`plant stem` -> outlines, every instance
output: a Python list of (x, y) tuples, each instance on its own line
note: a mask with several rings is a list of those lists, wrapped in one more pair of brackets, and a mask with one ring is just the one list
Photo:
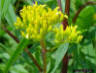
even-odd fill
[[(70, 13), (69, 15), (70, 9), (70, 0), (66, 0), (65, 5), (65, 15), (66, 13), (69, 17)], [(65, 30), (68, 25), (68, 19), (64, 19), (63, 21), (63, 25), (64, 29)]]
[(44, 66), (43, 71), (43, 73), (46, 73), (47, 71), (47, 67), (46, 58), (46, 54), (47, 50), (46, 52), (45, 42), (42, 40), (41, 39), (40, 44), (42, 48), (42, 54)]
[(87, 2), (78, 9), (80, 10), (78, 10), (73, 18), (72, 22), (75, 23), (81, 11), (86, 7), (90, 5), (96, 5), (96, 2), (95, 2), (89, 1), (91, 2)]
[(18, 38), (11, 33), (6, 27), (3, 27), (3, 30), (11, 37), (18, 43), (19, 43), (19, 42)]
[(58, 10), (62, 11), (61, 0), (57, 0), (59, 8), (61, 8)]
[[(25, 51), (32, 60), (37, 67), (40, 72), (42, 72), (42, 69), (34, 57), (28, 49), (27, 47), (24, 51)], [(17, 37), (12, 34), (6, 27), (3, 27), (3, 30), (11, 37), (18, 43), (20, 42)]]
[[(62, 73), (67, 73), (68, 63), (68, 55), (67, 52), (63, 59), (62, 64), (63, 62), (63, 66), (61, 72)], [(70, 13), (70, 0), (66, 0), (65, 5), (65, 15), (66, 13), (69, 17), (70, 14), (69, 11)], [(63, 21), (63, 25), (64, 31), (68, 25), (68, 19), (64, 19)], [(58, 4), (60, 8), (61, 12), (62, 10), (61, 7), (62, 9), (61, 4), (61, 0), (58, 0)]]
[[(68, 67), (69, 58), (68, 60), (68, 54), (66, 52), (66, 55), (64, 57), (62, 63), (63, 61), (63, 66), (61, 72), (62, 73), (67, 73)], [(66, 13), (69, 17), (70, 13), (70, 0), (66, 0), (65, 5), (65, 15)], [(68, 25), (68, 19), (64, 19), (63, 23), (64, 31)]]
[(69, 58), (68, 60), (68, 54), (66, 53), (63, 59), (63, 64), (62, 68), (61, 73), (67, 73), (68, 67)]
[(66, 13), (69, 17), (70, 13), (70, 0), (66, 0), (65, 5), (65, 15)]

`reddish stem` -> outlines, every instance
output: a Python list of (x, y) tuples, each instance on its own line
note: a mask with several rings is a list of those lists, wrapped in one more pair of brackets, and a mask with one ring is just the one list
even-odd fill
[(67, 52), (63, 59), (63, 64), (61, 73), (67, 73), (68, 66), (68, 62), (69, 58), (68, 60), (68, 55)]
[(65, 15), (66, 13), (69, 17), (70, 14), (69, 11), (70, 13), (70, 0), (66, 0), (65, 7)]
[(18, 43), (19, 43), (19, 42), (18, 38), (11, 33), (7, 28), (3, 27), (3, 30), (10, 36)]
[[(68, 54), (66, 52), (66, 55), (64, 57), (62, 63), (63, 61), (63, 66), (61, 72), (62, 73), (67, 73), (68, 67), (69, 58), (68, 60)], [(65, 15), (66, 13), (69, 17), (70, 14), (69, 11), (70, 13), (70, 0), (66, 0), (65, 7)], [(68, 19), (64, 19), (63, 23), (64, 31), (68, 25)]]
[(62, 12), (61, 0), (57, 0), (60, 12), (61, 10)]
[[(69, 17), (70, 13), (69, 15), (70, 9), (70, 0), (66, 0), (65, 7), (65, 15), (66, 13)], [(63, 25), (64, 29), (65, 30), (68, 25), (68, 19), (64, 19), (63, 21)]]
[[(61, 72), (62, 73), (67, 73), (68, 65), (68, 54), (66, 52), (66, 55), (64, 57), (62, 63), (63, 61), (63, 66)], [(69, 17), (70, 7), (70, 0), (66, 0), (65, 7), (65, 15), (66, 13)], [(64, 19), (63, 21), (63, 25), (64, 31), (68, 25), (68, 19)], [(61, 11), (62, 11), (61, 2), (61, 0), (58, 0), (58, 4), (59, 6)]]

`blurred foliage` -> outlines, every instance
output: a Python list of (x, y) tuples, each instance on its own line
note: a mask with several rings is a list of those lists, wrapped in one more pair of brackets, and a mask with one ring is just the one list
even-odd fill
[[(26, 52), (19, 51), (20, 52), (15, 52), (15, 50), (18, 50), (18, 46), (22, 48), (19, 49), (23, 49), (22, 46), (24, 45), (20, 44), (18, 45), (9, 35), (2, 30), (2, 27), (5, 26), (16, 36), (20, 39), (21, 39), (20, 33), (16, 30), (13, 24), (16, 20), (16, 16), (18, 15), (19, 17), (19, 12), (21, 8), (25, 5), (33, 5), (33, 0), (0, 0), (0, 73), (3, 73), (4, 69), (5, 71), (7, 61), (16, 57), (13, 56), (12, 58), (13, 53), (14, 55), (14, 51), (19, 57), (14, 60), (15, 61), (11, 67), (9, 71), (9, 73), (39, 73), (38, 69), (37, 68), (33, 62), (28, 56), (28, 54), (26, 54)], [(72, 55), (72, 58), (70, 58), (68, 68), (68, 73), (74, 73), (73, 70), (82, 69), (92, 69), (94, 72), (91, 73), (96, 73), (96, 5), (90, 6), (88, 6), (82, 10), (75, 24), (72, 24), (72, 19), (80, 7), (88, 1), (91, 1), (89, 0), (71, 0), (70, 12), (69, 23), (71, 25), (78, 25), (78, 30), (81, 30), (84, 37), (80, 44), (69, 44), (68, 53), (70, 55)], [(64, 51), (64, 46), (67, 50), (67, 45), (65, 47), (64, 45), (56, 51), (48, 52), (47, 55), (47, 73), (52, 73), (52, 71), (55, 73), (60, 73), (61, 71), (62, 64), (61, 62), (63, 54), (64, 56), (65, 49)], [(29, 43), (32, 44), (28, 46), (30, 46), (29, 49), (32, 54), (36, 59), (38, 63), (39, 63), (42, 68), (43, 66), (43, 64), (41, 54), (41, 49), (40, 44), (36, 43)], [(58, 5), (57, 2), (57, 0), (35, 0), (40, 4), (46, 4), (53, 9), (54, 8)], [(62, 9), (64, 13), (65, 7), (65, 0), (61, 0), (62, 2)], [(54, 46), (53, 45), (50, 41), (50, 39), (49, 38), (48, 45)], [(7, 67), (9, 67), (9, 64), (7, 64)], [(92, 1), (96, 1), (96, 0), (90, 0)], [(20, 54), (22, 52), (21, 56)], [(60, 61), (61, 64), (60, 64), (59, 64)], [(26, 43), (25, 41), (24, 43)], [(56, 59), (56, 63), (55, 61)], [(11, 60), (10, 62), (12, 62)], [(60, 50), (61, 49), (63, 50)]]

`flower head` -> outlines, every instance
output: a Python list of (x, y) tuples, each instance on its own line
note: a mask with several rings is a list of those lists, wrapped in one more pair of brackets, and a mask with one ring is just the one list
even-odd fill
[(20, 17), (17, 17), (17, 20), (15, 24), (16, 28), (20, 30), (22, 36), (28, 39), (31, 39), (39, 41), (42, 39), (44, 39), (46, 35), (50, 32), (53, 32), (54, 34), (54, 39), (56, 43), (65, 42), (73, 42), (80, 41), (82, 38), (83, 37), (78, 34), (81, 34), (77, 31), (76, 30), (77, 27), (75, 26), (76, 27), (71, 26), (67, 27), (65, 31), (63, 29), (63, 25), (60, 25), (60, 27), (56, 27), (56, 23), (57, 24), (59, 23), (60, 24), (64, 18), (68, 18), (66, 14), (65, 16), (60, 10), (59, 12), (59, 7), (57, 7), (54, 9), (53, 10), (45, 5), (39, 5), (36, 3), (32, 6), (24, 6), (22, 10), (20, 12)]
[(63, 30), (63, 25), (60, 25), (59, 30), (57, 27), (53, 30), (55, 30), (55, 43), (78, 43), (82, 40), (83, 36), (81, 34), (80, 36), (80, 31), (75, 30), (77, 29), (77, 26), (67, 26), (66, 30)]
[(53, 10), (45, 5), (37, 5), (37, 3), (36, 3), (32, 6), (28, 5), (30, 6), (24, 6), (22, 10), (20, 12), (21, 19), (20, 17), (17, 17), (17, 22), (15, 24), (16, 28), (21, 30), (21, 32), (22, 36), (29, 39), (33, 39), (40, 40), (41, 38), (45, 38), (44, 37), (47, 33), (51, 31), (55, 24), (59, 23), (63, 20), (64, 16), (62, 12), (60, 11), (58, 11), (58, 7)]

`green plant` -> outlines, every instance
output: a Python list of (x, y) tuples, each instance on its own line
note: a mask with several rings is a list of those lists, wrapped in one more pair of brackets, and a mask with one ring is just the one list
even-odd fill
[[(89, 71), (92, 66), (92, 71), (96, 72), (95, 70), (96, 64), (95, 62), (96, 58), (95, 54), (96, 52), (94, 50), (96, 49), (95, 44), (96, 44), (96, 40), (95, 15), (96, 11), (95, 10), (95, 6), (86, 8), (89, 5), (95, 5), (96, 3), (96, 2), (92, 2), (73, 0), (75, 1), (65, 0), (67, 1), (59, 0), (45, 0), (47, 1), (41, 0), (36, 0), (37, 2), (30, 0), (26, 1), (20, 0), (22, 1), (16, 0), (10, 0), (4, 1), (6, 0), (0, 0), (0, 27), (1, 25), (0, 34), (0, 41), (3, 40), (0, 44), (0, 72), (3, 73), (43, 73), (67, 73), (72, 73), (72, 70), (75, 71), (79, 69), (84, 69), (88, 71)], [(73, 16), (76, 11), (78, 11), (77, 12), (73, 18)], [(85, 18), (88, 16), (90, 18)], [(83, 5), (81, 4), (86, 3)], [(81, 10), (86, 9), (83, 11)], [(90, 10), (89, 12), (87, 11)]]

